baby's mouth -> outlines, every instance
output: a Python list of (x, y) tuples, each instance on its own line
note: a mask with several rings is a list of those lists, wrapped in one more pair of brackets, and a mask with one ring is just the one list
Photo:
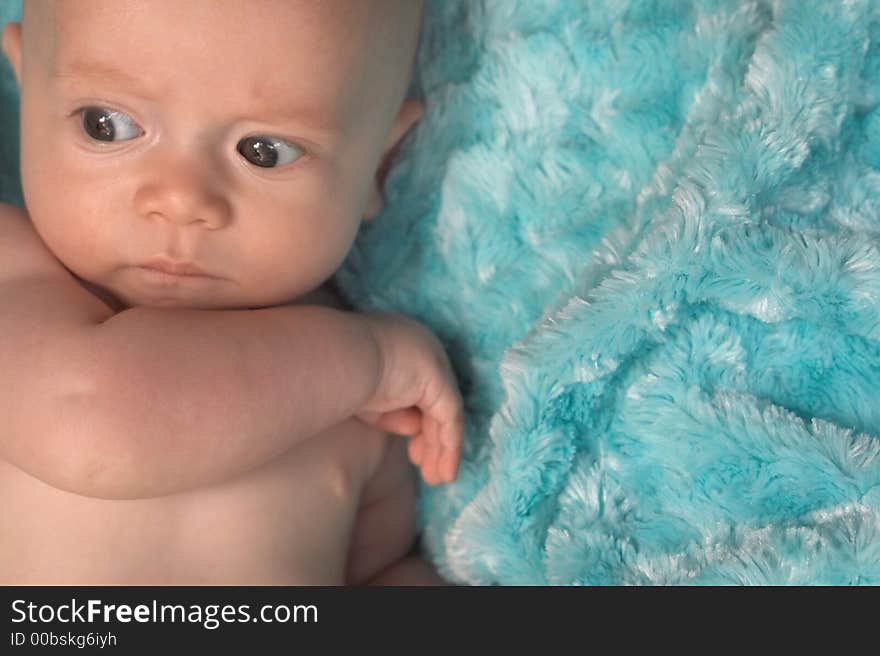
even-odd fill
[(176, 277), (181, 277), (188, 278), (192, 277), (199, 278), (216, 278), (194, 263), (182, 261), (176, 261), (166, 257), (161, 256), (152, 259), (148, 262), (138, 267), (148, 271)]
[(157, 295), (170, 300), (193, 299), (193, 293), (222, 279), (207, 273), (196, 273), (196, 267), (175, 269), (168, 267), (156, 266), (152, 264), (135, 266), (131, 270), (134, 275), (134, 282), (137, 296), (143, 295), (152, 300), (157, 300)]

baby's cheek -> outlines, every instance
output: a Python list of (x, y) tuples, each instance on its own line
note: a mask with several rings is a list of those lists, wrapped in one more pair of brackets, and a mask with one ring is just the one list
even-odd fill
[(242, 262), (242, 270), (238, 272), (239, 278), (250, 299), (268, 305), (284, 303), (297, 298), (317, 287), (330, 275), (325, 273), (324, 258), (319, 247), (310, 247), (309, 240), (291, 237), (287, 235), (255, 245), (251, 246)]

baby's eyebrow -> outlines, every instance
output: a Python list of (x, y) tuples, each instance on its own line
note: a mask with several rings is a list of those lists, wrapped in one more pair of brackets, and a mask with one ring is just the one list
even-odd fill
[[(90, 78), (121, 87), (146, 99), (153, 99), (157, 97), (168, 97), (164, 90), (151, 90), (143, 79), (116, 67), (100, 62), (73, 61), (61, 67), (56, 65), (51, 72), (53, 76), (60, 79)], [(271, 112), (257, 117), (262, 121), (276, 123), (291, 123), (298, 124), (325, 135), (332, 135), (341, 131), (341, 127), (325, 108), (304, 108), (297, 110), (279, 109), (276, 104)]]
[(121, 69), (98, 62), (90, 62), (74, 61), (62, 67), (55, 66), (52, 71), (53, 77), (66, 79), (85, 78), (93, 78), (122, 86), (145, 97), (150, 97), (154, 94), (148, 89), (143, 80)]

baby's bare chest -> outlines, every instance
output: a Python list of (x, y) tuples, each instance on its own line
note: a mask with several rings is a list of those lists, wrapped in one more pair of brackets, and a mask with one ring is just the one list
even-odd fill
[(314, 437), (254, 471), (223, 484), (155, 499), (123, 500), (91, 499), (53, 489), (0, 460), (0, 583), (160, 583), (205, 584), (212, 583), (297, 584), (342, 582), (352, 527), (357, 515), (361, 491), (375, 468), (386, 437), (352, 419)]

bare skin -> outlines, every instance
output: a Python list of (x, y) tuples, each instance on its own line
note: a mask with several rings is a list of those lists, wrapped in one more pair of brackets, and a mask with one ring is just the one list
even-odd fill
[[(406, 557), (415, 537), (414, 483), (402, 440), (390, 438), (383, 432), (352, 419), (312, 438), (254, 470), (230, 481), (158, 498), (117, 500), (90, 498), (55, 488), (0, 460), (0, 492), (6, 500), (0, 513), (0, 582), (7, 584), (166, 584), (333, 585), (367, 583)], [(409, 584), (434, 584), (441, 580), (428, 569), (429, 575), (404, 581)], [(378, 512), (393, 532), (378, 532), (382, 524), (368, 517)]]
[[(382, 204), (379, 170), (422, 112), (420, 104), (403, 100), (415, 36), (382, 49), (372, 40), (383, 25), (404, 33), (415, 21), (410, 0), (333, 1), (257, 0), (224, 2), (220, 13), (214, 0), (121, 2), (26, 0), (24, 35), (16, 23), (4, 29), (3, 47), (22, 89), (22, 173), (27, 212), (0, 205), (0, 331), (0, 426), (0, 583), (241, 584), (441, 583), (435, 572), (410, 554), (415, 536), (415, 485), (407, 454), (430, 484), (452, 481), (461, 455), (461, 401), (448, 363), (435, 337), (404, 317), (356, 315), (320, 286), (343, 261), (361, 220), (374, 218)], [(148, 259), (157, 255), (197, 265), (211, 277), (150, 272)], [(130, 80), (111, 79), (110, 68), (129, 74)]]
[[(4, 584), (38, 584), (307, 585), (375, 584), (382, 585), (441, 585), (446, 583), (419, 557), (408, 556), (415, 538), (415, 480), (402, 440), (352, 418), (308, 440), (254, 470), (224, 482), (158, 498), (114, 500), (88, 497), (55, 488), (0, 459), (0, 496), (6, 500), (0, 512), (0, 581)], [(330, 292), (310, 294), (310, 302), (337, 306)]]

